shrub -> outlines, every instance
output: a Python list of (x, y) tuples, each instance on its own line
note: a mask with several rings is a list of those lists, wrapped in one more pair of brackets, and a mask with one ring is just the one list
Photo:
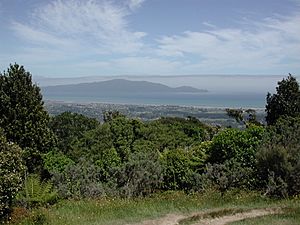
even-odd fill
[(163, 179), (163, 168), (160, 162), (158, 153), (154, 151), (147, 151), (145, 152), (141, 151), (137, 152), (131, 154), (128, 161), (123, 164), (119, 169), (117, 173), (117, 177), (118, 185), (120, 189), (120, 194), (127, 197), (138, 196), (144, 196), (153, 192), (161, 186)]
[(174, 150), (166, 150), (163, 154), (162, 161), (163, 159), (164, 173), (164, 182), (163, 187), (164, 189), (173, 190), (189, 190), (191, 186), (191, 179), (195, 178), (194, 177), (194, 165), (192, 160), (193, 156), (191, 151), (186, 150), (182, 149), (178, 149)]
[(45, 206), (49, 204), (54, 203), (57, 197), (57, 192), (53, 190), (53, 186), (51, 182), (49, 181), (41, 181), (38, 175), (28, 175), (30, 176), (26, 177), (22, 191), (19, 192), (17, 196), (17, 201), (26, 207), (30, 208), (40, 206)]
[(247, 167), (255, 167), (255, 156), (257, 149), (261, 142), (263, 135), (264, 131), (263, 127), (252, 125), (248, 129), (244, 130), (240, 130), (229, 128), (231, 129), (226, 129), (217, 134), (212, 140), (209, 155), (208, 162), (212, 164), (216, 163), (221, 164), (228, 160), (234, 160), (242, 164)]
[(254, 176), (254, 170), (249, 167), (245, 167), (240, 163), (233, 160), (224, 162), (223, 164), (212, 164), (214, 165), (208, 164), (206, 171), (202, 176), (202, 183), (203, 189), (213, 188), (218, 190), (222, 193), (228, 190), (237, 188), (240, 189), (251, 189), (255, 184), (256, 180)]
[(292, 193), (297, 194), (299, 194), (300, 192), (300, 159), (297, 164), (293, 166), (293, 168), (291, 170), (290, 176), (288, 182), (290, 184), (290, 188), (292, 192)]
[(75, 162), (62, 153), (58, 152), (51, 151), (43, 155), (44, 167), (46, 169), (52, 174), (55, 173), (60, 173), (64, 171), (69, 165), (73, 165), (74, 163)]
[[(267, 194), (275, 196), (282, 195), (282, 196), (300, 194), (300, 181), (299, 177), (300, 171), (300, 132), (300, 117), (297, 118), (287, 117), (285, 118), (280, 118), (275, 125), (268, 127), (267, 132), (256, 156), (257, 160), (257, 169), (260, 180), (265, 181), (261, 183), (261, 187), (266, 189)], [(286, 187), (286, 191), (282, 189)]]
[(105, 194), (101, 180), (100, 182), (101, 172), (100, 168), (95, 165), (90, 161), (83, 158), (76, 164), (71, 164), (61, 173), (54, 173), (52, 179), (54, 185), (57, 191), (59, 196), (63, 198), (73, 198), (77, 199), (86, 198), (98, 197), (101, 195)]
[(24, 175), (25, 168), (24, 164), (22, 160), (22, 151), (17, 145), (7, 142), (5, 137), (1, 133), (0, 129), (0, 221), (7, 218), (10, 213), (13, 199), (15, 198), (17, 192), (21, 189), (22, 179), (23, 173)]
[(288, 195), (288, 184), (279, 176), (275, 176), (275, 174), (272, 170), (269, 174), (267, 181), (266, 187), (265, 194), (266, 195), (274, 197), (279, 197), (277, 198), (283, 197), (287, 197)]
[(100, 178), (102, 182), (107, 182), (109, 179), (111, 175), (111, 171), (114, 169), (115, 169), (120, 166), (121, 162), (120, 163), (121, 160), (119, 156), (114, 148), (110, 148), (112, 149), (99, 149), (98, 158), (99, 158), (95, 163), (99, 169), (100, 173)]

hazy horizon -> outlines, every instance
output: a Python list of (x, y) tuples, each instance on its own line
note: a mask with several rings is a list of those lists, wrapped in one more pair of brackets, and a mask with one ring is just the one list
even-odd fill
[[(156, 83), (160, 83), (171, 87), (188, 86), (201, 89), (205, 89), (211, 92), (241, 93), (260, 93), (275, 92), (275, 87), (277, 86), (277, 82), (288, 76), (274, 75), (265, 76), (251, 75), (187, 75), (161, 76), (157, 75), (147, 76), (129, 76), (127, 75), (123, 76), (119, 76), (94, 76), (86, 77), (64, 78), (52, 78), (33, 76), (34, 82), (35, 82), (42, 87), (60, 85), (85, 83), (105, 81), (115, 79), (125, 79), (135, 81), (147, 81)], [(300, 79), (300, 76), (296, 76), (296, 78)]]

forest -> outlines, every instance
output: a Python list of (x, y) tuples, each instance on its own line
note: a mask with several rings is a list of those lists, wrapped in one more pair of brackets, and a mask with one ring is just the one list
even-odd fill
[[(192, 116), (185, 118), (167, 117), (146, 121), (127, 117), (117, 111), (106, 111), (101, 119), (90, 118), (78, 113), (66, 112), (51, 117), (45, 109), (40, 89), (32, 80), (31, 74), (18, 64), (12, 64), (7, 70), (0, 74), (0, 221), (4, 223), (17, 224), (50, 224), (48, 211), (54, 207), (71, 202), (118, 199), (117, 201), (143, 199), (147, 202), (160, 196), (160, 201), (170, 194), (179, 195), (181, 199), (194, 199), (190, 196), (206, 195), (204, 193), (218, 193), (221, 199), (229, 193), (255, 193), (262, 199), (267, 201), (299, 198), (300, 188), (300, 94), (299, 83), (291, 74), (279, 81), (275, 93), (266, 93), (266, 124), (256, 120), (255, 110), (227, 109), (227, 114), (241, 124), (240, 128), (224, 127), (209, 125)], [(36, 210), (42, 208), (43, 212)], [(300, 212), (300, 206), (296, 209)]]

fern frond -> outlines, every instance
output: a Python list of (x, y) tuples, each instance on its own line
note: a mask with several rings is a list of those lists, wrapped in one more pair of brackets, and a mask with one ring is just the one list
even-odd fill
[(24, 184), (23, 189), (19, 194), (17, 198), (18, 200), (22, 202), (27, 206), (32, 207), (45, 205), (54, 202), (57, 196), (57, 192), (53, 190), (53, 186), (51, 182), (49, 181), (45, 182), (41, 181), (38, 175), (30, 175), (25, 179), (25, 183)]

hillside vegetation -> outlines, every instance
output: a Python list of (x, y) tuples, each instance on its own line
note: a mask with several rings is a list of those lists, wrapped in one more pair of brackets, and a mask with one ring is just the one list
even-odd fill
[[(296, 198), (300, 193), (300, 94), (299, 85), (294, 77), (290, 75), (278, 83), (277, 93), (267, 95), (267, 125), (260, 124), (256, 119), (254, 110), (227, 110), (228, 114), (242, 124), (244, 128), (217, 127), (205, 124), (194, 117), (180, 118), (164, 117), (151, 121), (144, 121), (127, 117), (116, 111), (104, 112), (103, 122), (76, 113), (66, 112), (51, 118), (44, 109), (39, 87), (32, 83), (31, 76), (22, 66), (15, 64), (0, 76), (0, 179), (0, 212), (1, 220), (7, 222), (31, 224), (121, 224), (139, 221), (143, 218), (150, 218), (176, 212), (186, 213), (215, 207), (230, 208), (236, 206), (241, 208), (278, 206), (279, 207), (291, 207), (295, 212), (299, 212), (299, 202)], [(296, 218), (298, 214), (294, 213), (290, 218)], [(288, 209), (285, 215), (291, 215)], [(279, 200), (289, 198), (294, 200)]]

